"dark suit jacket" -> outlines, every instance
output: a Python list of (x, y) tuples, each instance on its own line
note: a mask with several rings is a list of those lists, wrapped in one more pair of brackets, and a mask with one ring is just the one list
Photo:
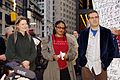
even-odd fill
[[(105, 71), (110, 64), (113, 58), (114, 54), (113, 53), (115, 49), (114, 48), (112, 35), (110, 30), (100, 26), (100, 56), (102, 67)], [(79, 48), (78, 49), (78, 57), (77, 61), (79, 62), (77, 62), (79, 66), (84, 67), (86, 65), (87, 61), (87, 59), (85, 55), (86, 55), (87, 46), (88, 44), (89, 30), (91, 28), (88, 28), (86, 29), (82, 31), (81, 31), (80, 35), (78, 39)]]

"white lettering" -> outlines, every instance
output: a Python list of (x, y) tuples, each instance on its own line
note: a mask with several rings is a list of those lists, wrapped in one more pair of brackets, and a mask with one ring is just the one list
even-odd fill
[(26, 72), (19, 70), (17, 70), (17, 73), (22, 75), (25, 76)]

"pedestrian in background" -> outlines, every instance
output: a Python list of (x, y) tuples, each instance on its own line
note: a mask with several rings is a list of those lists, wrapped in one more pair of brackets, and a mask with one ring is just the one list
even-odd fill
[(120, 31), (119, 30), (115, 28), (111, 28), (110, 30), (111, 30), (113, 36), (114, 46), (115, 47), (114, 58), (120, 58)]
[(11, 25), (10, 27), (6, 27), (5, 30), (5, 36), (4, 37), (0, 37), (0, 79), (2, 75), (3, 77), (4, 71), (4, 66), (7, 61), (6, 60), (5, 54), (6, 48), (6, 43), (9, 36), (10, 35), (12, 34), (13, 28)]
[(79, 35), (77, 31), (75, 31), (77, 30), (73, 31), (73, 34), (75, 37), (77, 39)]
[(7, 27), (5, 29), (5, 38), (4, 36), (5, 44), (7, 42), (8, 38), (14, 31), (13, 27), (11, 26)]
[(80, 32), (80, 35), (78, 39), (79, 48), (78, 49), (78, 58), (79, 64), (82, 68), (82, 79), (85, 80), (107, 80), (107, 69), (113, 59), (114, 53), (115, 47), (114, 49), (113, 38), (110, 30), (104, 27), (100, 26), (99, 21), (99, 16), (97, 11), (93, 10), (89, 10), (87, 14), (88, 20), (90, 24), (90, 27)]
[(36, 51), (34, 42), (32, 38), (28, 33), (28, 26), (29, 22), (28, 24), (28, 19), (24, 17), (20, 16), (20, 18), (19, 16), (15, 23), (15, 32), (9, 36), (7, 43), (6, 51), (6, 55), (5, 53), (7, 60), (15, 60), (19, 61), (24, 68), (32, 70), (35, 70), (35, 63)]
[(14, 30), (13, 26), (8, 26), (10, 27), (6, 27), (5, 30), (5, 36), (7, 40), (8, 38), (14, 31)]
[(78, 60), (77, 62), (78, 54), (78, 42), (77, 41), (79, 34), (75, 29), (73, 32), (73, 36), (75, 37), (74, 40), (76, 43), (76, 50), (77, 54), (74, 60), (73, 59), (73, 64), (74, 66), (77, 79), (77, 80), (81, 80), (81, 66), (77, 65)]
[(78, 54), (78, 42), (77, 44), (78, 32), (77, 31), (73, 31), (73, 35), (71, 35), (71, 38), (73, 36), (73, 39), (76, 43), (76, 52), (77, 54), (74, 60), (73, 59), (73, 63), (75, 70), (76, 75), (77, 75), (79, 71), (77, 71), (76, 58), (77, 60)]
[(36, 35), (33, 29), (31, 29), (30, 28), (29, 33), (32, 37), (36, 46), (37, 54), (35, 61), (35, 66), (36, 64), (35, 71), (37, 80), (43, 80), (43, 74), (45, 69), (44, 68), (40, 63), (40, 59), (42, 59), (43, 55), (42, 57), (41, 51), (41, 47), (42, 47), (41, 43), (41, 39), (38, 37)]
[(49, 38), (44, 40), (46, 41), (42, 41), (43, 46), (42, 49), (42, 53), (44, 58), (48, 60), (49, 60), (47, 68), (45, 70), (43, 80), (76, 80), (76, 77), (74, 67), (72, 62), (75, 58), (76, 54), (75, 47), (76, 49), (75, 44), (75, 43), (73, 39), (69, 37), (71, 36), (70, 35), (66, 33), (66, 26), (64, 22), (60, 20), (61, 21), (58, 21), (56, 22), (53, 30), (53, 34), (48, 37)]

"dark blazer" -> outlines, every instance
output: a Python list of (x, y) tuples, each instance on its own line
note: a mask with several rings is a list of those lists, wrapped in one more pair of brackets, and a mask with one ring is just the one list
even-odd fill
[[(113, 53), (115, 49), (114, 48), (112, 35), (110, 30), (106, 28), (100, 26), (100, 56), (102, 67), (105, 71), (110, 64), (113, 58), (114, 54)], [(84, 67), (86, 65), (87, 61), (87, 59), (85, 55), (86, 55), (87, 46), (88, 44), (89, 30), (91, 28), (88, 28), (80, 32), (80, 35), (78, 39), (78, 45), (79, 43), (78, 52), (78, 57), (77, 61), (79, 62), (77, 62), (79, 66)]]

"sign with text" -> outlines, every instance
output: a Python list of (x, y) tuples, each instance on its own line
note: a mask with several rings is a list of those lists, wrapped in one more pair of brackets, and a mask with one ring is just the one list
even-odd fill
[(108, 79), (106, 80), (120, 80), (120, 58), (114, 58), (107, 70), (108, 75)]
[(108, 28), (119, 28), (120, 30), (120, 0), (92, 0), (93, 4), (93, 8), (98, 11), (100, 18), (100, 24), (105, 27)]

